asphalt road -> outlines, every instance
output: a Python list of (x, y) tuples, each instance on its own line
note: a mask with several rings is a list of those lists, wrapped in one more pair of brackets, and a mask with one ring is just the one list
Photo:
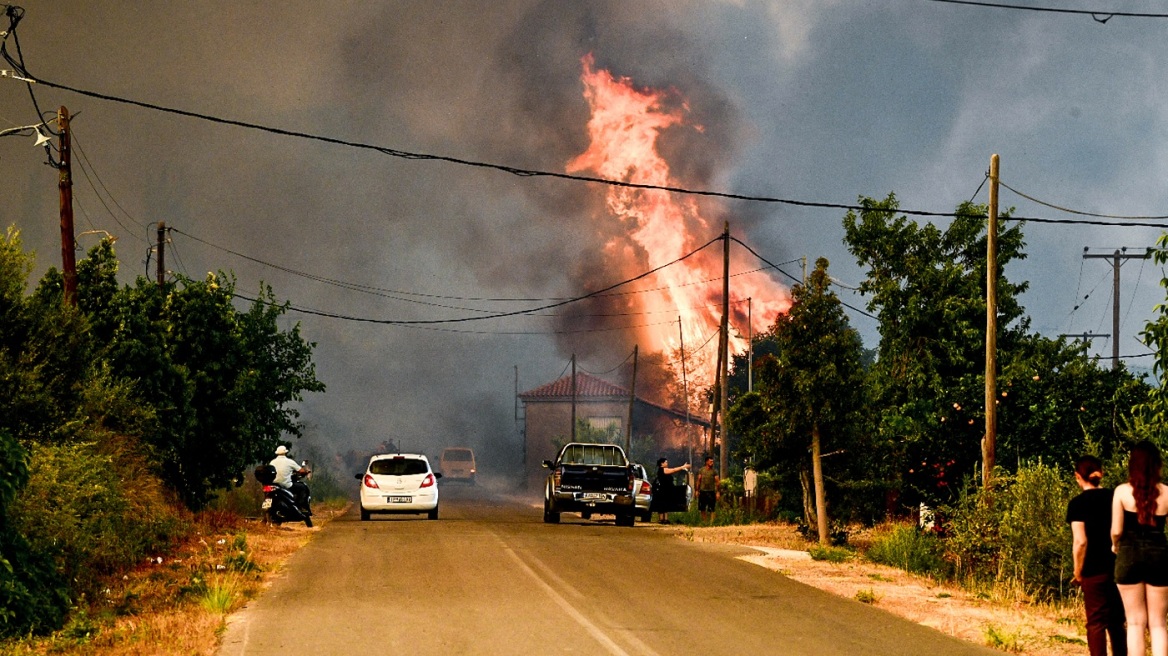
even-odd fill
[(448, 654), (717, 655), (771, 654), (794, 655), (920, 654), (930, 656), (999, 653), (965, 643), (858, 602), (833, 596), (735, 558), (752, 551), (741, 547), (691, 543), (639, 522), (635, 528), (616, 527), (608, 516), (587, 522), (567, 513), (559, 525), (543, 525), (541, 511), (529, 503), (492, 496), (480, 488), (443, 486), (440, 520), (430, 522), (422, 516), (378, 517), (362, 523), (355, 510), (327, 524), (290, 562), (270, 589), (231, 620), (219, 656), (258, 655)]

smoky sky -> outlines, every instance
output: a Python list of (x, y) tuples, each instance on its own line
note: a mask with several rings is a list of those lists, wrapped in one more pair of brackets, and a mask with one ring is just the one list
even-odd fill
[[(920, 0), (849, 0), (609, 2), (216, 2), (182, 3), (22, 0), (21, 47), (31, 72), (54, 82), (182, 109), (356, 142), (556, 172), (588, 146), (580, 59), (591, 52), (598, 67), (665, 93), (669, 103), (685, 107), (686, 125), (664, 131), (658, 144), (681, 184), (753, 195), (841, 203), (895, 192), (905, 208), (946, 211), (971, 198), (985, 202), (984, 177), (990, 153), (1001, 153), (1003, 181), (1059, 205), (1112, 214), (1164, 214), (1168, 163), (1168, 91), (1159, 81), (1167, 49), (1161, 22), (1113, 19), (1104, 26), (1091, 20), (954, 6)], [(35, 91), (43, 109), (66, 105), (75, 116), (75, 210), (79, 245), (88, 249), (101, 229), (117, 235), (124, 282), (144, 274), (156, 221), (174, 227), (166, 258), (171, 271), (197, 278), (219, 269), (235, 272), (240, 293), (254, 292), (262, 281), (297, 306), (359, 318), (425, 320), (519, 310), (546, 302), (482, 299), (563, 299), (620, 280), (627, 269), (600, 253), (603, 245), (629, 228), (605, 212), (604, 190), (591, 185), (387, 155), (200, 121), (41, 87)], [(554, 335), (556, 328), (601, 328), (595, 315), (622, 309), (618, 300), (572, 308), (572, 319), (539, 316), (409, 328), (288, 313), (316, 346), (317, 374), (330, 388), (300, 405), (314, 442), (339, 451), (392, 440), (432, 454), (450, 443), (476, 446), (485, 469), (516, 465), (521, 457), (513, 391), (543, 385), (561, 374), (575, 351), (584, 370), (608, 372), (628, 357), (632, 338), (618, 331)], [(1110, 266), (1081, 258), (1083, 248), (1151, 247), (1160, 230), (1029, 225), (1025, 229), (1029, 257), (1006, 274), (1032, 283), (1024, 303), (1042, 334), (1110, 332)], [(841, 211), (759, 203), (702, 201), (703, 216), (715, 227), (725, 221), (764, 257), (798, 276), (800, 258), (828, 257), (833, 275), (854, 287), (863, 274), (842, 244)], [(21, 230), (25, 245), (37, 252), (35, 279), (59, 259), (57, 177), (28, 138), (0, 138), (0, 220)], [(1162, 299), (1156, 267), (1135, 261), (1123, 268), (1122, 352), (1139, 353), (1138, 330)], [(37, 121), (25, 86), (0, 78), (0, 130)], [(1054, 211), (1003, 191), (1002, 204), (1022, 215), (1051, 216)], [(870, 348), (878, 338), (874, 321), (853, 312), (850, 317)], [(362, 293), (300, 276), (288, 270), (362, 285)], [(841, 288), (843, 300), (862, 308), (867, 300)], [(1110, 354), (1110, 342), (1099, 340), (1092, 352)], [(264, 266), (203, 242), (279, 266)]]
[[(627, 3), (378, 3), (374, 6), (293, 4), (274, 12), (255, 2), (172, 11), (147, 4), (98, 3), (67, 12), (76, 39), (60, 48), (50, 3), (28, 2), (20, 34), (29, 69), (47, 79), (173, 107), (367, 143), (556, 172), (587, 147), (588, 110), (580, 78), (583, 56), (642, 87), (667, 89), (667, 102), (687, 105), (687, 122), (703, 126), (662, 134), (661, 149), (685, 185), (709, 186), (734, 154), (742, 131), (738, 110), (710, 75), (698, 46), (685, 32)], [(419, 162), (200, 122), (172, 115), (38, 89), (42, 106), (69, 105), (95, 184), (78, 179), (78, 230), (105, 229), (117, 234), (124, 279), (145, 273), (153, 221), (178, 229), (167, 255), (170, 269), (197, 278), (218, 269), (235, 272), (241, 294), (252, 293), (263, 280), (295, 305), (355, 317), (415, 320), (463, 317), (539, 305), (540, 300), (500, 302), (482, 298), (553, 299), (574, 296), (614, 282), (644, 263), (605, 260), (602, 245), (629, 229), (605, 211), (603, 187), (555, 180), (530, 179), (436, 162)], [(485, 467), (502, 470), (521, 461), (514, 403), (517, 367), (520, 391), (554, 380), (574, 352), (583, 370), (609, 370), (626, 358), (634, 340), (618, 331), (578, 332), (613, 326), (595, 314), (634, 310), (626, 298), (572, 307), (563, 315), (405, 328), (289, 314), (316, 345), (316, 369), (329, 391), (307, 397), (300, 408), (312, 443), (326, 452), (371, 447), (389, 438), (403, 447), (432, 453), (454, 443), (475, 446)], [(3, 214), (39, 252), (37, 273), (53, 263), (53, 226), (36, 218), (53, 217), (51, 171), (12, 147), (0, 154), (6, 175), (24, 183)], [(354, 293), (233, 256), (204, 242), (298, 271), (375, 288), (375, 293)], [(0, 90), (4, 118), (28, 117), (28, 104), (15, 86)]]

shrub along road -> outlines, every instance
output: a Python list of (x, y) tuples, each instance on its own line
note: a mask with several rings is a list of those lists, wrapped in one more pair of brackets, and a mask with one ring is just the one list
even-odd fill
[(740, 546), (691, 543), (645, 525), (626, 528), (566, 515), (561, 525), (545, 525), (531, 505), (491, 498), (479, 489), (445, 486), (440, 520), (428, 522), (423, 516), (379, 517), (361, 523), (355, 510), (331, 522), (293, 558), (268, 591), (231, 618), (219, 655), (224, 656), (300, 653), (348, 655), (366, 650), (473, 654), (688, 654), (697, 649), (709, 655), (753, 653), (814, 654), (997, 654), (852, 600), (842, 599), (735, 558), (751, 551)]

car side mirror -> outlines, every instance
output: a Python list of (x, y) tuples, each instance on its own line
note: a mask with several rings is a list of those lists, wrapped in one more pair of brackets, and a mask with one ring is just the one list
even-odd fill
[(358, 480), (362, 479), (363, 478), (363, 474), (359, 473), (357, 474), (355, 474), (354, 478)]
[(552, 462), (549, 460), (543, 460), (541, 467), (551, 469), (552, 467)]
[(434, 472), (434, 474), (435, 478), (439, 479), (443, 477), (443, 474), (440, 472)]

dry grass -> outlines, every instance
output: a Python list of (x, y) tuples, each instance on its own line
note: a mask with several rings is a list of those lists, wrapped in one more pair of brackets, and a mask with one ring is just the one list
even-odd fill
[[(199, 516), (197, 530), (172, 554), (145, 562), (107, 586), (102, 600), (90, 600), (87, 609), (76, 613), (66, 628), (50, 637), (0, 645), (0, 653), (22, 656), (65, 654), (87, 656), (188, 656), (192, 654), (215, 654), (227, 615), (262, 592), (289, 556), (309, 541), (316, 530), (299, 524), (277, 527), (262, 521), (242, 519), (226, 513), (209, 513)], [(315, 507), (314, 522), (318, 527), (347, 510), (348, 504), (322, 503)]]
[[(913, 621), (967, 641), (1030, 656), (1078, 656), (1086, 651), (1082, 606), (1073, 604), (1055, 605), (1032, 603), (1016, 590), (1006, 588), (972, 590), (953, 584), (943, 583), (859, 558), (842, 563), (812, 560), (806, 552), (811, 545), (792, 526), (783, 524), (701, 528), (683, 527), (673, 530), (680, 537), (694, 541), (730, 543), (767, 548), (764, 552), (743, 559), (779, 572), (792, 579), (846, 598), (859, 600)], [(857, 546), (864, 545), (866, 538), (862, 533), (850, 540)]]

